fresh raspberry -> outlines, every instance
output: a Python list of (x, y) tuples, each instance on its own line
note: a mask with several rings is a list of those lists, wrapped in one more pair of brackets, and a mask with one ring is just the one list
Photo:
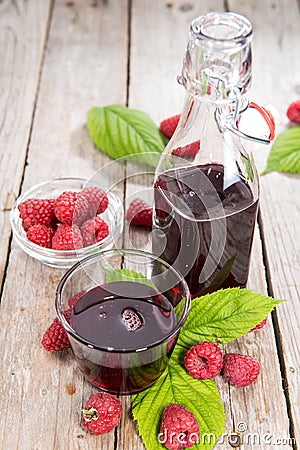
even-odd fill
[(27, 238), (32, 242), (40, 246), (47, 248), (51, 248), (52, 244), (52, 238), (54, 234), (54, 229), (45, 225), (39, 224), (37, 224), (30, 227), (26, 234)]
[(290, 104), (287, 110), (287, 116), (289, 119), (291, 121), (295, 123), (300, 124), (300, 99), (295, 101)]
[(68, 304), (71, 309), (73, 309), (78, 302), (81, 298), (86, 292), (87, 291), (83, 290), (74, 295), (68, 299)]
[(109, 233), (109, 228), (107, 224), (104, 220), (99, 217), (95, 217), (89, 220), (88, 220), (82, 225), (81, 230), (82, 235), (83, 239), (83, 245), (88, 246), (100, 241), (107, 237)]
[(180, 115), (176, 115), (163, 120), (160, 124), (159, 129), (167, 138), (171, 138), (173, 135), (180, 119)]
[(38, 224), (49, 225), (55, 220), (54, 207), (54, 199), (36, 199), (32, 198), (34, 199), (29, 199), (19, 204), (18, 208), (20, 213), (20, 217), (22, 220), (22, 224), (25, 231), (26, 231), (32, 226)]
[(200, 432), (198, 423), (193, 413), (182, 405), (174, 403), (166, 406), (163, 412), (162, 417), (161, 431), (165, 447), (171, 450), (178, 450), (191, 447), (195, 444), (199, 442), (199, 438)]
[(253, 383), (257, 378), (260, 372), (260, 366), (259, 362), (252, 357), (247, 355), (229, 353), (224, 355), (222, 372), (228, 380), (230, 384), (241, 387), (247, 386)]
[(193, 142), (182, 147), (179, 147), (172, 150), (172, 155), (175, 156), (186, 159), (194, 159), (200, 148), (200, 140), (198, 140)]
[(80, 194), (82, 196), (87, 200), (89, 207), (88, 216), (91, 217), (95, 216), (102, 213), (107, 209), (109, 201), (107, 196), (105, 192), (101, 189), (95, 186), (91, 186), (93, 187), (87, 187), (82, 190)]
[(262, 328), (266, 325), (267, 321), (267, 316), (265, 319), (260, 322), (260, 323), (250, 330), (251, 331), (256, 331)]
[[(67, 334), (57, 316), (44, 334), (42, 340), (42, 344), (45, 349), (52, 352), (57, 351), (70, 347), (70, 343)], [(68, 322), (70, 320), (71, 310), (70, 308), (64, 312), (64, 314)]]
[(142, 325), (142, 321), (139, 315), (135, 310), (128, 308), (126, 308), (122, 313), (121, 320), (122, 318), (122, 322), (126, 327), (128, 331), (135, 331), (141, 327)]
[(78, 249), (83, 247), (83, 240), (81, 232), (77, 225), (61, 224), (58, 228), (54, 235), (52, 239), (52, 248), (56, 250), (71, 250)]
[(199, 342), (191, 347), (186, 354), (184, 360), (185, 366), (190, 375), (198, 379), (204, 379), (213, 378), (221, 371), (222, 365), (222, 354), (221, 350), (217, 345), (212, 342)]
[(160, 219), (166, 219), (171, 213), (172, 208), (171, 208), (170, 204), (166, 201), (166, 197), (168, 197), (168, 190), (167, 183), (163, 180), (161, 178), (157, 178), (157, 179), (154, 184), (154, 194), (155, 210), (156, 216)]
[(88, 399), (83, 410), (82, 425), (90, 432), (96, 435), (104, 434), (115, 428), (119, 423), (122, 413), (122, 406), (120, 400), (112, 395), (107, 393), (97, 393), (91, 395)]
[(130, 204), (126, 213), (125, 217), (128, 222), (133, 225), (143, 226), (148, 227), (152, 227), (152, 213), (153, 215), (152, 207), (146, 203), (143, 199), (135, 198)]
[(55, 214), (57, 218), (60, 222), (65, 223), (71, 225), (72, 223), (77, 225), (81, 225), (84, 221), (88, 211), (89, 206), (87, 200), (76, 192), (68, 191), (64, 191), (55, 201), (54, 208)]

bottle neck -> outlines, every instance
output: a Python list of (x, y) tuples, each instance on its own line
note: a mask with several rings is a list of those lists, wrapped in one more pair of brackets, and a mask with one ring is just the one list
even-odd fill
[(191, 23), (189, 40), (183, 63), (182, 73), (179, 81), (196, 97), (202, 97), (215, 102), (221, 103), (236, 99), (238, 90), (243, 95), (248, 89), (251, 83), (252, 69), (252, 56), (251, 51), (252, 29), (251, 23), (246, 18), (235, 13), (220, 13), (216, 12), (200, 16)]
[(185, 100), (179, 124), (173, 136), (168, 145), (169, 148), (173, 146), (184, 146), (200, 139), (202, 148), (217, 140), (221, 142), (223, 139), (223, 134), (225, 131), (225, 123), (232, 121), (234, 114), (234, 102), (228, 100), (219, 104), (208, 100), (207, 98), (199, 96), (195, 96), (193, 91), (187, 89), (185, 96)]
[(219, 116), (223, 117), (232, 116), (232, 102), (217, 104), (201, 97), (195, 97), (190, 91), (186, 91), (185, 101), (180, 120), (176, 130), (163, 152), (156, 170), (156, 179), (167, 173), (176, 178), (181, 169), (202, 168), (212, 170), (214, 166), (217, 171), (222, 169), (224, 186), (229, 186), (241, 180), (245, 180), (253, 194), (253, 199), (258, 199), (258, 179), (254, 161), (251, 154), (247, 153), (242, 139), (229, 129), (221, 130)]
[[(269, 144), (274, 135), (274, 120), (265, 120), (269, 123), (270, 133), (262, 136), (257, 136), (254, 129), (254, 135), (242, 132), (239, 128), (239, 115), (246, 110), (249, 104), (245, 94), (250, 87), (252, 75), (252, 54), (251, 50), (252, 26), (248, 19), (238, 14), (230, 12), (212, 12), (196, 18), (190, 25), (190, 38), (184, 58), (182, 73), (179, 80), (184, 86), (189, 94), (196, 100), (209, 102), (214, 105), (217, 110), (215, 116), (220, 132), (230, 131), (241, 138), (261, 144)], [(265, 116), (270, 115), (267, 110)]]
[[(176, 130), (165, 149), (163, 155), (156, 169), (156, 174), (162, 173), (171, 168), (179, 168), (185, 166), (196, 165), (217, 164), (230, 167), (237, 171), (236, 161), (241, 159), (242, 154), (244, 158), (248, 157), (239, 137), (227, 129), (221, 129), (226, 121), (229, 122), (233, 116), (233, 103), (229, 100), (220, 104), (206, 100), (206, 98), (194, 96), (192, 92), (187, 89), (184, 104), (180, 120)], [(191, 155), (188, 149), (192, 149)], [(178, 149), (184, 149), (179, 152)]]

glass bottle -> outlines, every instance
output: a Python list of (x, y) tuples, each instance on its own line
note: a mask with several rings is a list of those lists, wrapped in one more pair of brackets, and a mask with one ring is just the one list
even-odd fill
[(269, 144), (267, 136), (256, 138), (242, 133), (238, 127), (240, 116), (249, 106), (246, 93), (251, 83), (252, 67), (251, 49), (252, 27), (248, 19), (235, 13), (214, 12), (196, 18), (191, 24), (189, 41), (184, 59), (180, 81), (186, 89), (185, 102), (178, 126), (161, 157), (156, 170), (154, 188), (155, 207), (154, 212), (153, 252), (159, 255), (183, 274), (194, 297), (222, 288), (246, 286), (259, 197), (259, 180), (252, 154), (246, 150), (245, 138)]

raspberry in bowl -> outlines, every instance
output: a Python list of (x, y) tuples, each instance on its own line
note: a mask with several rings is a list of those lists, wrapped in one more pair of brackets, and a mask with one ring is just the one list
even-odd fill
[(114, 246), (123, 229), (124, 214), (122, 202), (116, 194), (82, 178), (58, 178), (35, 185), (19, 197), (11, 211), (10, 219), (14, 237), (17, 243), (24, 252), (47, 265), (60, 268), (68, 268), (83, 258), (96, 251), (110, 249)]

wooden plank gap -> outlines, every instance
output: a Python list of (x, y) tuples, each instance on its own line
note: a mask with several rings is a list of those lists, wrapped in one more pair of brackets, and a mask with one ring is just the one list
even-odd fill
[[(287, 370), (285, 362), (282, 342), (282, 338), (280, 329), (276, 310), (273, 310), (271, 314), (274, 331), (276, 346), (280, 369), (282, 382), (282, 387), (286, 402), (287, 412), (288, 417), (289, 421), (289, 430), (291, 438), (291, 443), (293, 450), (297, 450), (296, 438), (295, 429), (295, 424), (293, 419), (291, 402), (288, 383)], [(268, 255), (265, 242), (265, 235), (264, 230), (263, 221), (260, 209), (259, 208), (257, 220), (260, 237), (262, 245), (262, 251), (263, 261), (265, 268), (266, 275), (267, 289), (268, 295), (274, 298), (274, 292), (272, 284), (272, 280), (269, 262)]]
[(230, 10), (228, 0), (224, 0), (224, 11), (229, 12)]
[(118, 445), (118, 427), (116, 427), (114, 431), (114, 450), (119, 450), (117, 449)]
[[(231, 388), (230, 383), (228, 383), (228, 393), (229, 403), (230, 415), (232, 422), (233, 433), (234, 432), (236, 432), (236, 423), (234, 409), (232, 405), (232, 403)], [(236, 447), (237, 444), (235, 444), (234, 447), (239, 449), (241, 450), (241, 445), (239, 445)], [(230, 441), (230, 439), (231, 433), (228, 437)]]
[(127, 69), (127, 75), (126, 102), (126, 106), (128, 106), (129, 102), (130, 79), (131, 60), (130, 55), (131, 57), (131, 38), (132, 26), (131, 28), (132, 20), (132, 0), (128, 0), (128, 4), (127, 9), (128, 13), (127, 22)]
[(5, 257), (5, 262), (3, 271), (3, 275), (0, 287), (0, 305), (1, 303), (2, 297), (4, 289), (7, 274), (10, 258), (11, 254), (12, 240), (13, 239), (12, 232), (11, 232), (9, 236), (6, 254)]
[[(129, 107), (130, 85), (130, 81), (131, 59), (131, 45), (132, 23), (132, 0), (128, 0), (127, 9), (127, 69), (126, 92), (126, 106)], [(127, 164), (124, 160), (124, 168), (123, 191), (123, 204), (126, 205), (126, 199), (127, 187), (126, 183), (127, 173)], [(122, 235), (122, 246), (124, 249), (125, 241), (125, 226)], [(117, 446), (117, 434), (115, 444)]]
[(276, 310), (274, 310), (271, 314), (274, 331), (276, 344), (279, 363), (282, 376), (282, 386), (285, 398), (286, 398), (287, 413), (289, 420), (289, 430), (291, 439), (291, 443), (293, 450), (297, 450), (298, 448), (296, 441), (296, 430), (292, 412), (292, 407), (290, 398), (290, 394), (288, 382), (287, 369), (285, 363), (284, 355), (282, 347), (282, 335), (280, 330), (278, 318)]

